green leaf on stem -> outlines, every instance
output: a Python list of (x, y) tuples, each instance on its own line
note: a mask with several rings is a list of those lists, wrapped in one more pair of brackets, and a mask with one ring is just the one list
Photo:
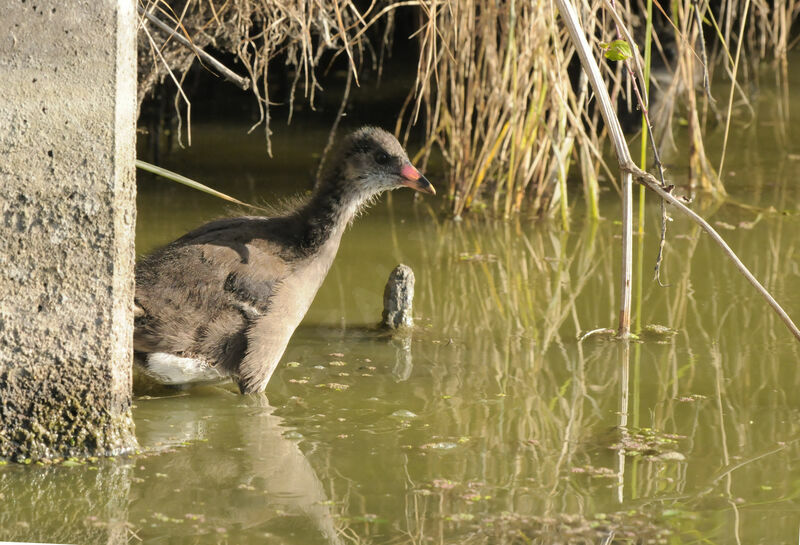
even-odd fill
[(605, 57), (613, 61), (624, 61), (632, 56), (630, 45), (624, 40), (619, 39), (611, 42), (601, 42), (600, 46), (604, 51)]

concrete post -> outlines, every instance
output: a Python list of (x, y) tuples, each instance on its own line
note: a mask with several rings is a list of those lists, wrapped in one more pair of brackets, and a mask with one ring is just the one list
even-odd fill
[(136, 27), (135, 0), (8, 0), (0, 18), (0, 457), (19, 459), (117, 453), (135, 446), (131, 413), (132, 314), (135, 210), (135, 167)]

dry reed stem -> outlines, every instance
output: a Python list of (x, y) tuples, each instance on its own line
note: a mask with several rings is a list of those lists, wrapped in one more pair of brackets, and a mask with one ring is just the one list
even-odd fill
[[(316, 74), (326, 52), (346, 54), (356, 83), (365, 57), (373, 52), (366, 45), (366, 29), (379, 24), (391, 25), (393, 20), (385, 15), (392, 10), (416, 2), (392, 2), (376, 16), (368, 18), (374, 4), (361, 13), (353, 0), (226, 0), (187, 0), (183, 2), (167, 0), (139, 2), (144, 9), (154, 5), (160, 9), (159, 17), (170, 26), (179, 29), (193, 47), (187, 50), (184, 45), (168, 41), (164, 43), (141, 43), (140, 55), (139, 104), (170, 72), (182, 74), (188, 70), (197, 52), (210, 45), (236, 56), (246, 71), (260, 113), (257, 125), (264, 124), (267, 146), (270, 153), (269, 107), (273, 104), (269, 93), (268, 74), (269, 63), (279, 55), (285, 55), (286, 64), (295, 69), (288, 100), (291, 109), (294, 103), (297, 87), (301, 86), (303, 97), (313, 109), (316, 93), (321, 87)], [(151, 46), (164, 62), (152, 61), (148, 52)], [(390, 28), (384, 28), (384, 36), (391, 33)]]
[(653, 176), (641, 170), (632, 163), (620, 167), (632, 173), (638, 182), (653, 190), (662, 198), (677, 208), (709, 234), (716, 244), (720, 246), (725, 253), (733, 262), (736, 267), (773, 309), (795, 337), (800, 341), (800, 331), (785, 311), (749, 270), (711, 225), (669, 192), (660, 186)]
[[(395, 11), (401, 8), (417, 8), (419, 51), (416, 82), (395, 129), (407, 139), (412, 124), (422, 122), (427, 139), (420, 155), (423, 165), (437, 146), (445, 159), (451, 212), (457, 217), (471, 209), (488, 207), (505, 218), (526, 208), (535, 213), (558, 212), (568, 221), (568, 205), (558, 200), (565, 195), (566, 162), (574, 157), (589, 185), (585, 195), (594, 200), (600, 173), (605, 133), (597, 108), (586, 114), (588, 99), (585, 82), (576, 86), (569, 76), (576, 52), (557, 22), (552, 4), (504, 0), (386, 0), (367, 4), (361, 12), (353, 0), (157, 0), (161, 17), (187, 37), (198, 51), (208, 45), (237, 55), (248, 75), (270, 146), (268, 72), (270, 61), (283, 54), (293, 73), (288, 101), (290, 111), (299, 96), (313, 107), (321, 87), (316, 73), (322, 63), (343, 54), (357, 84), (359, 72), (370, 66), (381, 72), (384, 49), (391, 46)], [(786, 81), (786, 59), (791, 26), (800, 11), (800, 0), (781, 0), (769, 11), (762, 2), (752, 2), (751, 23), (739, 29), (748, 0), (731, 0), (720, 5), (719, 23), (710, 9), (688, 0), (666, 5), (654, 3), (670, 23), (654, 37), (655, 48), (665, 60), (667, 79), (663, 86), (662, 100), (650, 110), (652, 123), (662, 128), (657, 144), (671, 139), (675, 105), (685, 105), (684, 117), (689, 121), (691, 171), (702, 188), (725, 192), (706, 155), (703, 137), (707, 109), (712, 106), (696, 75), (701, 71), (700, 12), (717, 30), (716, 39), (710, 41), (708, 75), (712, 79), (716, 60), (732, 77), (737, 94), (752, 111), (740, 82), (764, 55), (774, 54)], [(140, 50), (140, 100), (171, 71), (177, 75), (186, 72), (195, 54), (170, 40), (155, 46), (163, 62)], [(603, 13), (601, 0), (583, 0), (576, 5), (583, 29), (594, 45), (614, 38), (614, 22)], [(630, 81), (619, 63), (603, 63), (601, 68), (612, 99), (633, 106)], [(736, 75), (730, 49), (742, 50), (743, 64)], [(630, 2), (618, 3), (625, 21), (635, 21)], [(668, 55), (667, 43), (676, 49), (675, 62)], [(380, 55), (376, 55), (372, 40), (379, 41)]]
[(190, 39), (185, 38), (175, 30), (166, 25), (151, 13), (139, 7), (139, 13), (145, 17), (152, 23), (195, 53), (198, 57), (212, 66), (227, 79), (234, 83), (244, 90), (249, 89), (250, 81), (239, 76), (229, 69), (216, 59), (204, 51), (194, 46)]
[[(774, 310), (796, 338), (800, 341), (800, 331), (785, 311), (753, 275), (717, 232), (701, 217), (684, 204), (650, 174), (638, 168), (631, 159), (626, 142), (606, 89), (599, 75), (599, 70), (594, 59), (590, 54), (588, 44), (577, 22), (574, 9), (568, 0), (555, 0), (578, 50), (583, 67), (587, 74), (600, 104), (603, 116), (609, 128), (623, 175), (635, 177), (636, 181), (654, 191), (663, 199), (677, 208), (705, 230), (733, 262), (736, 267), (755, 288)], [(623, 196), (623, 287), (619, 334), (625, 337), (629, 332), (623, 321), (626, 311), (629, 317), (630, 308), (625, 306), (630, 303), (629, 280), (625, 278), (626, 242), (625, 232), (630, 228), (625, 212), (626, 202)]]

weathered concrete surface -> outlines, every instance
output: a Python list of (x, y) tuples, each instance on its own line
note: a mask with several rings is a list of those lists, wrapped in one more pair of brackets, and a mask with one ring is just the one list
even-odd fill
[(394, 329), (411, 327), (414, 323), (412, 315), (415, 277), (412, 269), (406, 265), (400, 263), (391, 272), (384, 291), (384, 308), (382, 316), (382, 325), (387, 328)]
[(65, 2), (54, 0), (10, 0), (4, 4), (0, 27), (0, 457), (19, 459), (118, 452), (135, 446), (130, 410), (131, 394), (132, 320), (135, 203), (135, 45), (136, 21), (134, 0), (89, 0)]

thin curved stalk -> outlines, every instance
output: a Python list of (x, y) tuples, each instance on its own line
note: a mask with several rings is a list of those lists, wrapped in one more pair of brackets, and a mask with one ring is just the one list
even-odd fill
[(241, 201), (193, 180), (174, 172), (141, 160), (136, 159), (135, 163), (137, 168), (182, 184), (216, 197), (236, 204), (253, 208), (260, 208), (258, 207)]
[(726, 155), (732, 115), (734, 93), (735, 95), (736, 80), (742, 48), (744, 41), (744, 30), (749, 11), (750, 1), (746, 0), (740, 28), (735, 60), (733, 64), (731, 89), (730, 89), (726, 119), (722, 150), (718, 172), (721, 177)]
[[(736, 267), (766, 300), (796, 338), (800, 341), (800, 330), (777, 302), (742, 262), (724, 240), (708, 222), (688, 207), (666, 189), (650, 174), (637, 167), (631, 158), (623, 133), (598, 67), (579, 24), (574, 8), (569, 0), (554, 0), (565, 23), (599, 103), (602, 115), (615, 148), (621, 172), (625, 181), (635, 180), (658, 194), (661, 198), (674, 206), (696, 223), (711, 236), (712, 240), (720, 246)], [(624, 337), (629, 331), (624, 331), (621, 319), (619, 334)], [(623, 235), (623, 258), (625, 253), (625, 239)], [(630, 286), (628, 282), (628, 305), (630, 300)], [(625, 308), (622, 306), (620, 313), (621, 318)], [(630, 188), (628, 188), (628, 198), (630, 198)]]
[[(580, 25), (574, 8), (569, 0), (555, 0), (580, 59), (597, 99), (620, 165), (633, 163), (622, 129), (614, 111), (609, 95), (596, 62), (592, 56), (590, 48)], [(618, 335), (623, 338), (630, 337), (632, 274), (632, 225), (633, 221), (632, 204), (632, 172), (622, 169), (622, 259)]]
[(707, 221), (685, 205), (680, 199), (661, 187), (657, 180), (650, 174), (637, 167), (632, 161), (626, 164), (620, 164), (621, 169), (632, 174), (636, 182), (644, 185), (655, 192), (663, 199), (674, 206), (696, 223), (709, 234), (714, 242), (721, 247), (728, 257), (732, 260), (734, 265), (767, 301), (796, 338), (800, 341), (800, 330), (780, 305), (755, 277), (743, 263), (719, 234)]

